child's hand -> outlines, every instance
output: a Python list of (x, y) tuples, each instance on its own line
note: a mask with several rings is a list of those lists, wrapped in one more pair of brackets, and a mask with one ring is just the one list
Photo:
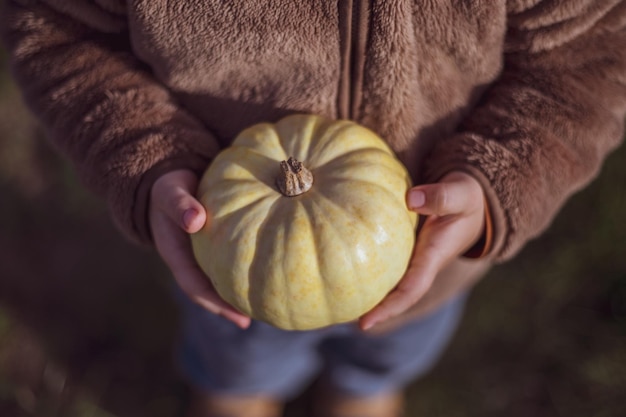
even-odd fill
[(242, 314), (220, 298), (211, 284), (194, 259), (188, 234), (197, 232), (202, 228), (207, 220), (207, 214), (200, 202), (192, 196), (197, 187), (197, 177), (193, 172), (186, 170), (176, 170), (163, 175), (152, 185), (149, 213), (149, 218), (154, 242), (158, 252), (173, 274), (176, 281), (181, 288), (193, 301), (215, 314), (221, 315), (242, 328), (247, 328), (250, 323), (250, 318)]
[(360, 318), (360, 327), (365, 330), (377, 324), (401, 314), (417, 303), (424, 294), (428, 291), (437, 275), (447, 264), (470, 248), (483, 233), (485, 212), (483, 191), (478, 181), (468, 174), (461, 172), (452, 172), (444, 177), (439, 183), (417, 186), (410, 190), (407, 196), (408, 207), (422, 215), (428, 216), (419, 232), (414, 253), (407, 271), (395, 289), (373, 309)]

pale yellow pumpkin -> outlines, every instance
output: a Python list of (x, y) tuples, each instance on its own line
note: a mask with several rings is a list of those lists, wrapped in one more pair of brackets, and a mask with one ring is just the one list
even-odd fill
[[(200, 181), (198, 197), (209, 213), (209, 220), (203, 229), (191, 237), (194, 255), (222, 298), (247, 315), (284, 329), (306, 330), (354, 320), (374, 307), (395, 286), (406, 270), (414, 244), (417, 216), (406, 208), (405, 195), (411, 183), (408, 173), (385, 142), (370, 130), (350, 121), (334, 121), (311, 115), (292, 115), (272, 124), (258, 124), (243, 131), (230, 146), (218, 155)], [(285, 187), (297, 192), (299, 187), (298, 169), (297, 161), (286, 162), (291, 156), (300, 162), (313, 176), (311, 188), (297, 196), (286, 196), (279, 190)]]

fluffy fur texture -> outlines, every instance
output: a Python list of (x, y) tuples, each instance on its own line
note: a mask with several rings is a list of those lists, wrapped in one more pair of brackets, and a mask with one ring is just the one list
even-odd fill
[(272, 121), (296, 111), (356, 120), (383, 135), (404, 162), (417, 182), (435, 181), (455, 168), (475, 174), (485, 189), (493, 217), (495, 238), (490, 260), (500, 261), (512, 257), (527, 241), (544, 230), (568, 196), (588, 183), (597, 173), (605, 156), (621, 142), (626, 106), (626, 0), (508, 0), (348, 1), (288, 0), (254, 1), (184, 0), (93, 1), (7, 0), (2, 15), (3, 38), (9, 51), (14, 72), (31, 107), (47, 127), (54, 142), (73, 160), (86, 183), (106, 198), (120, 226), (130, 236), (149, 241), (146, 213), (149, 189), (154, 179), (169, 169), (185, 167), (201, 172), (220, 148), (225, 147), (241, 129), (259, 121)]

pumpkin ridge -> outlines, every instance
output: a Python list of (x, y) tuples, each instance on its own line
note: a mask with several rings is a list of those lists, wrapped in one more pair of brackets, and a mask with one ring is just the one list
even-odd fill
[[(257, 225), (259, 226), (249, 230), (256, 242), (256, 247), (262, 249), (256, 251), (249, 265), (249, 271), (260, 271), (258, 265), (263, 265), (267, 259), (273, 258), (273, 250), (278, 246), (272, 246), (262, 245), (263, 239), (269, 236), (276, 238), (282, 231), (283, 235), (283, 241), (288, 241), (288, 234), (287, 229), (289, 226), (289, 222), (276, 221), (277, 217), (285, 216), (285, 212), (281, 204), (283, 199), (277, 197), (261, 218), (263, 220)], [(266, 296), (263, 290), (267, 290), (265, 283), (269, 280), (267, 276), (260, 277), (256, 274), (250, 272), (248, 275), (248, 297), (251, 313), (253, 313), (254, 317), (264, 321), (269, 321), (265, 312), (267, 309), (263, 302)], [(291, 315), (285, 313), (288, 311), (286, 303), (277, 303), (281, 311), (275, 312), (278, 317), (286, 317)], [(261, 272), (271, 275), (271, 280), (276, 275), (285, 275), (283, 274), (274, 274), (271, 268)], [(285, 281), (278, 286), (285, 287)], [(288, 204), (284, 206), (288, 208), (292, 205)], [(281, 247), (285, 247), (284, 242)], [(276, 226), (281, 224), (283, 227)], [(255, 291), (260, 288), (261, 291)]]
[[(316, 178), (325, 183), (334, 184), (344, 181), (365, 183), (377, 186), (386, 190), (393, 196), (393, 201), (406, 206), (405, 195), (411, 185), (411, 181), (408, 173), (399, 160), (392, 155), (380, 150), (368, 148), (367, 152), (358, 150), (352, 151), (329, 162), (322, 167), (319, 167), (315, 173)], [(346, 159), (353, 158), (360, 153), (370, 154), (375, 151), (378, 155), (383, 157), (383, 161), (362, 160), (346, 161)], [(389, 181), (382, 183), (378, 179), (385, 176), (391, 177)], [(397, 186), (403, 188), (403, 193), (398, 193), (394, 192)], [(362, 177), (356, 174), (357, 170), (364, 170)], [(350, 170), (343, 170), (338, 168), (342, 166), (349, 166)], [(375, 172), (377, 178), (371, 178)]]
[[(372, 226), (367, 222), (353, 220), (354, 218), (353, 214), (344, 207), (340, 205), (327, 196), (320, 192), (318, 192), (319, 198), (315, 199), (311, 199), (311, 204), (315, 205), (319, 207), (319, 212), (325, 214), (329, 211), (327, 207), (323, 207), (323, 204), (327, 204), (337, 210), (328, 217), (333, 217), (339, 213), (346, 218), (348, 222), (355, 224), (359, 228), (371, 229)], [(356, 242), (347, 240), (341, 233), (334, 233), (342, 243), (343, 251), (349, 253), (353, 252), (351, 249)], [(351, 277), (354, 281), (353, 284), (356, 284), (359, 279), (358, 272), (360, 268), (356, 266), (357, 261), (354, 256), (350, 256)], [(366, 305), (367, 300), (363, 297), (359, 297), (359, 301), (361, 304), (360, 310), (364, 313), (373, 306)], [(367, 239), (371, 241), (366, 243), (368, 247), (374, 246), (371, 242), (372, 239), (369, 233), (360, 233), (360, 236), (367, 237)], [(326, 218), (324, 221), (328, 222), (329, 224), (338, 223), (340, 221)], [(366, 231), (371, 232), (371, 230)]]
[[(333, 188), (344, 187), (348, 189), (348, 192), (344, 193), (346, 195), (354, 191), (350, 190), (361, 184), (368, 187), (374, 187), (384, 192), (392, 200), (384, 200), (387, 201), (394, 201), (399, 202), (400, 200), (389, 188), (380, 184), (375, 183), (368, 181), (359, 179), (345, 178), (338, 178), (331, 175), (318, 175), (318, 178), (325, 183), (329, 182), (333, 184)], [(405, 200), (401, 200), (402, 204), (406, 205)], [(331, 199), (328, 195), (324, 195), (327, 199)], [(322, 184), (317, 188), (322, 188)], [(408, 207), (407, 210), (408, 213)]]
[[(219, 226), (216, 230), (217, 232), (222, 228), (226, 228), (233, 231), (235, 235), (239, 235), (240, 231), (250, 227), (251, 226), (246, 219), (249, 216), (254, 218), (271, 211), (279, 199), (269, 195), (253, 201), (249, 204), (245, 205), (222, 216), (214, 218), (214, 220), (218, 220)], [(273, 200), (266, 204), (264, 200)], [(234, 220), (236, 224), (231, 224)]]
[[(311, 234), (314, 243), (312, 246), (314, 249), (314, 255), (316, 259), (317, 270), (317, 274), (324, 285), (322, 285), (324, 295), (323, 299), (324, 303), (324, 316), (323, 320), (327, 323), (331, 323), (335, 322), (336, 318), (334, 311), (330, 306), (329, 301), (331, 298), (329, 293), (331, 286), (327, 285), (328, 281), (323, 273), (322, 266), (324, 263), (319, 248), (323, 246), (321, 241), (321, 237), (316, 232)], [(314, 199), (307, 199), (300, 202), (302, 206), (310, 226), (312, 230), (317, 230), (315, 217), (312, 210), (306, 206), (308, 202), (313, 206), (317, 205)]]
[[(345, 208), (347, 207), (341, 205), (333, 200), (334, 199), (326, 194), (327, 191), (320, 189), (323, 187), (319, 187), (321, 188), (317, 190), (317, 194), (321, 198), (331, 206), (337, 209), (336, 213), (340, 213), (344, 216), (350, 219), (354, 219), (353, 213)], [(370, 229), (371, 225), (367, 222), (359, 221), (355, 221), (355, 224), (363, 225), (365, 229)], [(362, 182), (368, 185), (372, 185), (367, 182)], [(368, 232), (372, 232), (372, 230), (365, 230)], [(352, 181), (345, 180), (345, 182), (350, 182)], [(335, 188), (337, 183), (336, 182), (334, 186)]]
[[(269, 155), (262, 152), (257, 148), (250, 146), (246, 144), (237, 144), (233, 143), (235, 144), (229, 146), (226, 150), (229, 150), (233, 152), (241, 150), (247, 153), (273, 161), (280, 162), (280, 158), (276, 159), (275, 155)], [(281, 155), (281, 158), (285, 159), (287, 156), (286, 151), (283, 158)], [(281, 150), (285, 150), (281, 148)]]
[(377, 147), (376, 144), (364, 144), (353, 141), (342, 139), (343, 131), (351, 131), (354, 127), (350, 122), (346, 122), (346, 124), (335, 130), (327, 133), (327, 137), (319, 138), (310, 149), (309, 154), (312, 155), (308, 162), (310, 167), (319, 168), (336, 159), (344, 155), (363, 150), (375, 150), (385, 152), (388, 151), (384, 148)]
[[(317, 154), (318, 156), (310, 158), (308, 162), (310, 168), (321, 169), (326, 169), (334, 164), (338, 163), (343, 159), (350, 158), (360, 154), (366, 154), (372, 152), (380, 153), (388, 155), (388, 153), (383, 150), (379, 148), (373, 147), (360, 147), (347, 151), (343, 151), (337, 155), (331, 157), (327, 157), (324, 153), (321, 152)], [(323, 162), (319, 162), (320, 158)]]
[[(284, 222), (284, 228), (285, 232), (283, 236), (284, 241), (281, 245), (284, 249), (285, 255), (281, 264), (281, 272), (279, 276), (283, 277), (282, 287), (287, 289), (283, 311), (287, 310), (287, 314), (282, 313), (281, 317), (286, 317), (288, 322), (288, 328), (291, 329), (298, 328), (291, 313), (292, 311), (291, 307), (292, 295), (292, 287), (288, 282), (290, 277), (288, 273), (288, 267), (286, 263), (289, 259), (289, 242), (293, 239), (291, 230), (293, 227), (293, 222)], [(285, 207), (291, 209), (293, 213), (297, 212), (298, 206), (302, 209), (300, 201), (296, 200), (295, 199), (294, 204), (290, 204), (290, 200), (286, 202)], [(285, 217), (291, 219), (295, 217), (295, 213), (294, 215), (284, 216)], [(277, 210), (273, 215), (278, 215), (281, 210)]]
[[(310, 150), (310, 154), (317, 156), (318, 159), (328, 159), (329, 161), (334, 159), (338, 156), (333, 154), (330, 158), (326, 156), (329, 152), (336, 153), (340, 156), (345, 154), (351, 152), (350, 148), (354, 148), (353, 150), (365, 149), (381, 151), (395, 158), (395, 154), (390, 145), (371, 130), (350, 120), (339, 120), (325, 132), (323, 136), (319, 137), (314, 146)], [(337, 152), (334, 147), (340, 148)], [(345, 147), (349, 149), (346, 153)]]
[[(273, 209), (279, 200), (269, 201), (270, 195), (246, 207), (246, 210), (238, 210), (211, 222), (209, 226), (213, 228), (213, 236), (230, 236), (230, 240), (239, 241), (246, 238), (258, 240), (258, 236), (250, 234), (259, 229)], [(251, 303), (249, 302), (245, 305), (240, 305), (238, 292), (233, 289), (232, 294), (226, 294), (220, 290), (220, 296), (224, 297), (227, 301), (235, 305), (245, 311), (251, 309)], [(209, 245), (212, 249), (209, 254), (209, 257), (223, 257), (221, 246), (220, 242), (213, 242)], [(241, 262), (241, 253), (238, 249), (245, 249), (245, 247), (239, 247), (232, 256), (234, 262)], [(209, 277), (213, 278), (210, 268), (202, 265), (202, 268)], [(241, 291), (249, 292), (250, 288), (250, 283), (244, 283), (243, 287)], [(247, 267), (248, 272), (254, 261), (254, 256)], [(234, 274), (233, 279), (238, 282), (240, 278), (238, 274)], [(236, 270), (245, 266), (239, 264), (236, 268), (233, 264), (232, 268)], [(262, 200), (269, 200), (263, 203)], [(235, 284), (241, 287), (241, 284)]]
[[(351, 169), (367, 164), (373, 166), (384, 169), (396, 176), (402, 178), (409, 177), (402, 163), (393, 155), (383, 149), (372, 147), (366, 147), (351, 150), (347, 152), (343, 152), (339, 155), (321, 164), (316, 166), (316, 169), (332, 170), (333, 165), (344, 165), (349, 161)], [(386, 161), (376, 163), (367, 159), (363, 160), (350, 160), (350, 159), (361, 154), (365, 155), (374, 154), (398, 163), (390, 164)]]
[[(263, 123), (259, 125), (260, 129), (253, 127), (243, 130), (235, 139), (227, 149), (240, 147), (270, 159), (279, 161), (284, 159), (289, 156), (286, 149), (283, 145), (280, 135), (275, 126), (269, 123)], [(282, 155), (274, 155), (271, 151), (282, 151)]]
[(209, 173), (206, 175), (212, 179), (204, 187), (210, 189), (214, 184), (229, 180), (255, 180), (273, 189), (274, 181), (273, 171), (267, 169), (270, 167), (275, 167), (281, 160), (276, 160), (273, 156), (269, 156), (245, 146), (235, 146), (226, 149), (216, 158), (209, 168)]
[[(275, 132), (279, 142), (278, 144), (288, 157), (292, 156), (301, 161), (308, 163), (307, 159), (311, 154), (312, 146), (320, 140), (319, 131), (324, 131), (333, 126), (333, 122), (318, 116), (297, 114), (285, 118), (277, 123), (275, 128)], [(295, 130), (293, 126), (298, 126)]]
[[(218, 220), (225, 219), (234, 214), (241, 211), (260, 204), (263, 200), (268, 199), (278, 200), (281, 196), (267, 192), (253, 199), (248, 200), (243, 204), (235, 206), (233, 203), (231, 208), (226, 212), (214, 216), (212, 220)], [(228, 199), (227, 196), (222, 198)]]
[[(341, 221), (342, 224), (352, 223), (357, 225), (361, 228), (369, 229), (372, 226), (366, 222), (356, 220), (354, 214), (352, 212), (336, 202), (322, 191), (318, 190), (317, 195), (319, 201), (315, 201), (311, 204), (314, 204), (321, 208), (319, 213), (328, 213), (328, 208), (332, 206), (334, 211), (331, 217), (329, 214), (327, 220), (329, 224), (340, 223), (339, 221), (332, 219), (332, 216), (336, 216), (338, 212), (348, 221)], [(345, 247), (351, 247), (355, 243), (352, 241), (346, 241), (344, 235), (338, 234)], [(322, 207), (323, 204), (328, 204), (328, 207)], [(369, 234), (373, 230), (366, 230)], [(322, 201), (325, 203), (320, 203)]]
[(337, 146), (337, 137), (340, 137), (343, 132), (354, 127), (354, 123), (347, 120), (340, 120), (333, 123), (326, 123), (323, 130), (314, 132), (318, 135), (313, 136), (316, 140), (311, 141), (307, 154), (310, 155), (324, 155), (329, 147), (333, 146)]

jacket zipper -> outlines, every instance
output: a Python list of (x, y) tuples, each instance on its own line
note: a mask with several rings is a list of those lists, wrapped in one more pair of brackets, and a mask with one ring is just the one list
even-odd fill
[(369, 24), (369, 0), (339, 0), (339, 18), (341, 58), (341, 70), (338, 95), (338, 118), (357, 120), (359, 116), (359, 111), (361, 103), (363, 83), (363, 76)]

